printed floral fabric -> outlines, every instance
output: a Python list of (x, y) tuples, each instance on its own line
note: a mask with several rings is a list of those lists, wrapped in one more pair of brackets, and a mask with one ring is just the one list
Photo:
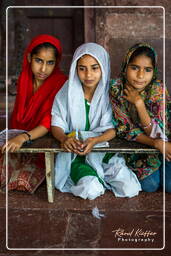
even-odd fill
[[(115, 125), (118, 136), (127, 140), (132, 141), (136, 140), (136, 137), (145, 132), (142, 129), (138, 115), (134, 105), (130, 103), (125, 99), (123, 98), (124, 92), (124, 85), (126, 81), (126, 72), (127, 66), (133, 53), (139, 48), (144, 47), (151, 49), (154, 55), (155, 64), (153, 62), (154, 68), (153, 78), (151, 82), (140, 94), (145, 104), (147, 110), (151, 118), (152, 122), (156, 125), (168, 136), (170, 135), (171, 131), (171, 99), (169, 95), (167, 90), (161, 81), (157, 80), (157, 54), (152, 46), (146, 43), (138, 43), (130, 48), (127, 52), (121, 66), (121, 72), (118, 79), (111, 79), (110, 86), (110, 97), (112, 105), (113, 111), (113, 121)], [(161, 164), (159, 157), (159, 154), (131, 154), (125, 154), (126, 161), (129, 168), (133, 170), (137, 175), (139, 179), (143, 179), (158, 169)]]
[[(144, 132), (140, 124), (140, 121), (137, 114), (135, 109), (127, 100), (123, 98), (123, 85), (121, 77), (116, 79), (112, 79), (110, 83), (110, 97), (112, 105), (113, 112), (114, 118), (114, 122), (116, 125), (117, 136), (125, 139), (131, 141), (135, 140), (138, 135)], [(163, 131), (164, 125), (163, 119), (165, 115), (166, 129), (165, 130), (167, 136), (171, 130), (170, 131), (171, 125), (170, 121), (171, 119), (171, 99), (169, 95), (167, 90), (164, 88), (162, 83), (158, 80), (141, 92), (141, 96), (144, 100), (147, 110), (152, 120), (158, 124)], [(159, 155), (155, 154), (131, 154), (133, 155), (127, 154), (125, 156), (128, 167), (132, 169), (137, 175), (139, 179), (143, 179), (158, 169), (161, 163), (159, 159)], [(166, 106), (164, 114), (164, 102)]]
[[(45, 178), (45, 168), (39, 168), (37, 164), (37, 154), (32, 154), (31, 153), (32, 157), (30, 157), (30, 154), (25, 154), (11, 153), (9, 154), (8, 155), (8, 163), (7, 167), (8, 173), (8, 190), (14, 190), (27, 191), (31, 193), (35, 193), (34, 192), (41, 183), (42, 183)], [(6, 183), (6, 163), (5, 154), (0, 154), (0, 187), (2, 190), (5, 189)]]

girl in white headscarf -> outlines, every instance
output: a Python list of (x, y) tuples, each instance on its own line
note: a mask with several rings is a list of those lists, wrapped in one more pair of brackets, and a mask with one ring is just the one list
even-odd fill
[[(60, 141), (62, 146), (66, 152), (58, 153), (55, 166), (55, 184), (56, 188), (63, 192), (70, 192), (85, 199), (93, 199), (103, 194), (106, 188), (112, 189), (116, 196), (127, 196), (131, 197), (138, 194), (141, 189), (136, 177), (125, 165), (123, 158), (111, 155), (105, 156), (105, 153), (91, 152), (92, 148), (97, 144), (108, 141), (115, 137), (115, 132), (112, 120), (112, 112), (108, 96), (110, 72), (110, 64), (109, 55), (103, 47), (94, 43), (87, 43), (80, 46), (74, 54), (70, 70), (69, 79), (64, 85), (55, 98), (52, 110), (52, 132), (55, 138)], [(115, 186), (117, 180), (121, 181), (121, 187)], [(67, 136), (76, 130), (76, 136)], [(125, 176), (129, 180), (123, 179), (123, 171)], [(115, 171), (113, 168), (116, 164), (117, 161), (117, 167)], [(133, 184), (134, 188), (130, 188)]]

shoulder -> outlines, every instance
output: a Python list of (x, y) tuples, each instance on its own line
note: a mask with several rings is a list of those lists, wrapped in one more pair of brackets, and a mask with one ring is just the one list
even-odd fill
[(121, 85), (122, 83), (122, 81), (120, 77), (116, 78), (114, 78), (110, 79), (110, 88), (113, 87), (117, 87)]
[(118, 96), (122, 94), (123, 88), (123, 84), (121, 78), (117, 78), (115, 79), (111, 79), (110, 82), (110, 95), (114, 96)]
[(67, 100), (68, 90), (68, 79), (64, 84), (63, 86), (56, 95), (55, 98), (55, 100), (53, 101), (58, 102), (63, 102)]
[(56, 95), (56, 97), (57, 97), (61, 98), (59, 97), (64, 96), (67, 94), (68, 90), (68, 80), (67, 80), (59, 91)]
[(148, 91), (150, 101), (155, 102), (155, 101), (159, 101), (163, 100), (164, 93), (164, 89), (163, 82), (160, 80), (155, 80), (151, 85)]

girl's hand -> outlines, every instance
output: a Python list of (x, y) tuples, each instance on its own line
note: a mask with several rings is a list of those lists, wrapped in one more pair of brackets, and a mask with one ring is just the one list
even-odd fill
[(68, 137), (64, 140), (65, 141), (61, 143), (61, 147), (68, 152), (72, 152), (78, 154), (79, 154), (80, 151), (82, 146), (82, 143), (74, 137)]
[(171, 142), (166, 142), (165, 147), (165, 157), (167, 161), (171, 161)]
[(126, 95), (122, 96), (131, 103), (135, 105), (137, 104), (141, 104), (143, 101), (140, 95), (139, 96), (139, 92), (135, 89), (128, 85), (126, 85), (126, 89), (125, 87), (124, 91)]
[[(171, 142), (165, 142), (165, 157), (167, 161), (171, 161)], [(163, 155), (164, 153), (164, 141), (160, 139), (155, 139), (155, 142), (154, 147), (159, 150)]]
[(5, 151), (10, 152), (14, 152), (18, 150), (20, 147), (21, 149), (21, 147), (26, 140), (26, 138), (24, 134), (21, 134), (11, 139), (3, 145), (1, 150), (3, 154)]
[(85, 155), (89, 153), (89, 151), (90, 153), (93, 147), (96, 143), (96, 138), (92, 137), (91, 137), (86, 140), (84, 142), (81, 147), (82, 152), (79, 152), (79, 155)]

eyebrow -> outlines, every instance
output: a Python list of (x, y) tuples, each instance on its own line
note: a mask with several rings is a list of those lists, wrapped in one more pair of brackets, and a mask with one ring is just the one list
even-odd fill
[[(135, 64), (131, 63), (133, 64), (128, 64), (128, 66), (132, 66), (141, 67), (139, 65)], [(144, 68), (148, 68), (153, 69), (153, 66), (144, 66)]]
[[(38, 59), (42, 61), (45, 61), (39, 57), (33, 57), (34, 59)], [(55, 61), (55, 59), (50, 59), (52, 60), (48, 60), (45, 62), (54, 61)]]
[[(92, 67), (97, 66), (101, 66), (98, 64), (95, 64), (91, 65)], [(78, 65), (80, 67), (87, 67), (84, 65), (80, 65), (82, 64)]]

